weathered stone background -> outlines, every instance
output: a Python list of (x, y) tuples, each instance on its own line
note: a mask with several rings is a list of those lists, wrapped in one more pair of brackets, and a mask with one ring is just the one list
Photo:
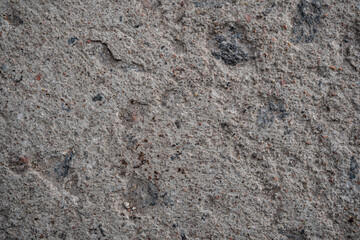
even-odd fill
[(355, 0), (281, 0), (257, 1), (219, 0), (176, 1), (164, 0), (73, 1), (57, 0), (0, 0), (0, 239), (297, 239), (360, 239), (360, 82), (359, 78), (360, 56), (360, 2)]

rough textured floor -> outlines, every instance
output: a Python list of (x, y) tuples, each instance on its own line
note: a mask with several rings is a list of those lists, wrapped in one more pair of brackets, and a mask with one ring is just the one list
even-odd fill
[(17, 0), (0, 0), (0, 239), (234, 239), (360, 239), (360, 16), (360, 2), (355, 0), (248, 0), (218, 0), (175, 1), (165, 0), (89, 0), (85, 1)]

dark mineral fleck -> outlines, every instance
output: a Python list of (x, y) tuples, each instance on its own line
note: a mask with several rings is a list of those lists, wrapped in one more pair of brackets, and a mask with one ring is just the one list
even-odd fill
[(71, 150), (66, 154), (64, 162), (59, 164), (55, 167), (54, 171), (58, 174), (58, 177), (62, 177), (64, 178), (68, 175), (71, 165), (72, 160), (74, 155), (74, 152)]
[(351, 157), (350, 162), (350, 166), (348, 174), (349, 174), (349, 179), (352, 180), (356, 178), (356, 174), (358, 173), (358, 169), (359, 167), (355, 158), (353, 157)]
[(71, 45), (75, 43), (78, 39), (77, 37), (73, 37), (68, 39), (68, 44)]
[(92, 101), (102, 101), (103, 99), (103, 97), (100, 93), (98, 94), (92, 98)]
[(294, 26), (292, 30), (292, 33), (295, 37), (291, 39), (293, 43), (304, 42), (309, 43), (313, 41), (318, 30), (316, 26), (319, 24), (322, 11), (322, 6), (319, 0), (305, 1), (307, 0), (301, 0), (297, 7), (297, 14), (293, 20)]

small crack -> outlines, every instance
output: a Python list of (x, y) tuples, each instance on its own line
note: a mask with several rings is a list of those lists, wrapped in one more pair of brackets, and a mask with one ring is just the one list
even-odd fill
[[(117, 62), (124, 62), (123, 60), (116, 56), (109, 46), (109, 44), (108, 43), (101, 40), (88, 40), (91, 42), (97, 43), (101, 43), (107, 49), (110, 54), (111, 59)], [(133, 61), (127, 64), (129, 64), (128, 68), (134, 68), (134, 67), (138, 69), (139, 71), (144, 72), (151, 72), (150, 70), (146, 69), (144, 65)]]
[(110, 48), (108, 44), (109, 43), (104, 42), (100, 40), (89, 40), (92, 42), (100, 43), (104, 45), (109, 52), (112, 59), (116, 61), (122, 61), (121, 59), (116, 57), (113, 52)]

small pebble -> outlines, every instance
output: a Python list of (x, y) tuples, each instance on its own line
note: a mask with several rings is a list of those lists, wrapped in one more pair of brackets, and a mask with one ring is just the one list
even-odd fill
[(130, 203), (128, 202), (124, 202), (124, 207), (127, 209), (131, 208), (130, 207)]

